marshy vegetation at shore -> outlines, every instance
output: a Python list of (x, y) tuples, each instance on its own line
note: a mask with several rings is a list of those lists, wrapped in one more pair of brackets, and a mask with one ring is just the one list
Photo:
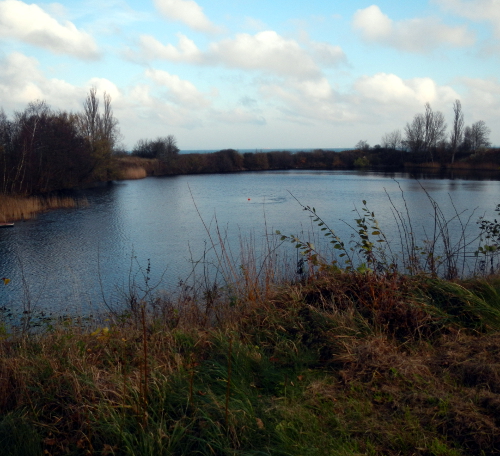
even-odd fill
[(35, 217), (39, 213), (55, 209), (70, 208), (84, 207), (88, 205), (87, 199), (76, 199), (72, 197), (52, 195), (44, 196), (33, 196), (25, 197), (0, 195), (0, 222), (10, 222), (20, 220), (27, 220)]

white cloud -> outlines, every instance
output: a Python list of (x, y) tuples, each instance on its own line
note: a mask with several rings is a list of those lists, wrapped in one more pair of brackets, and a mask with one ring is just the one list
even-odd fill
[[(141, 84), (134, 87), (130, 90), (128, 99), (129, 109), (124, 112), (124, 121), (120, 120), (120, 125), (124, 125), (129, 137), (140, 138), (158, 136), (158, 132), (163, 132), (174, 127), (180, 127), (190, 129), (202, 126), (203, 111), (180, 105), (174, 103), (161, 97), (155, 96), (152, 92), (152, 87), (148, 84)], [(166, 134), (162, 133), (160, 135), (164, 136)]]
[(35, 4), (29, 5), (19, 0), (5, 0), (0, 2), (0, 38), (16, 39), (32, 45), (44, 48), (54, 53), (71, 55), (83, 59), (96, 59), (99, 55), (97, 46), (91, 36), (84, 32), (77, 29), (74, 24), (68, 21), (60, 23)]
[(208, 51), (201, 51), (194, 42), (182, 34), (178, 34), (179, 40), (177, 46), (170, 44), (164, 45), (153, 37), (148, 35), (140, 36), (139, 51), (128, 50), (128, 57), (134, 60), (149, 60), (160, 59), (211, 66), (222, 65), (230, 68), (260, 71), (287, 77), (306, 78), (316, 78), (321, 77), (321, 70), (315, 61), (327, 66), (336, 66), (345, 61), (345, 54), (339, 46), (309, 41), (304, 44), (309, 49), (304, 49), (295, 40), (284, 38), (274, 31), (265, 31), (252, 35), (244, 33), (238, 34), (233, 38), (210, 43)]
[(158, 10), (168, 19), (181, 22), (187, 25), (192, 29), (203, 32), (216, 33), (221, 30), (209, 20), (203, 12), (203, 10), (194, 0), (155, 0), (154, 2)]
[(148, 78), (152, 79), (155, 83), (165, 87), (168, 89), (168, 99), (175, 104), (191, 108), (204, 108), (210, 105), (210, 101), (206, 99), (204, 95), (189, 81), (183, 80), (176, 75), (169, 74), (168, 72), (160, 70), (148, 69), (145, 74)]
[(105, 91), (111, 96), (113, 105), (117, 107), (116, 103), (124, 105), (123, 95), (114, 83), (105, 78), (92, 78), (82, 86), (75, 86), (64, 80), (53, 78), (47, 78), (44, 73), (40, 70), (39, 63), (35, 58), (26, 56), (18, 52), (14, 52), (0, 60), (0, 98), (3, 106), (7, 111), (23, 110), (27, 104), (36, 100), (45, 100), (52, 108), (67, 111), (80, 111), (84, 100), (90, 87), (95, 87), (100, 98)]
[(355, 30), (358, 30), (366, 41), (385, 45), (409, 52), (425, 53), (444, 44), (457, 47), (470, 46), (475, 42), (473, 34), (464, 26), (451, 27), (444, 24), (438, 19), (432, 17), (426, 18), (417, 18), (395, 22), (382, 12), (377, 5), (372, 5), (366, 8), (358, 10), (354, 15), (352, 24)]
[(39, 63), (35, 58), (26, 56), (20, 53), (15, 52), (0, 60), (0, 99), (3, 103), (0, 107), (10, 114), (15, 111), (23, 111), (29, 103), (38, 100), (44, 100), (54, 109), (60, 109), (64, 111), (78, 112), (82, 110), (82, 105), (90, 87), (96, 87), (100, 100), (104, 91), (111, 95), (113, 109), (123, 131), (128, 133), (129, 129), (138, 125), (135, 108), (130, 101), (124, 97), (115, 84), (105, 78), (92, 78), (82, 86), (75, 86), (61, 79), (47, 78), (40, 69)]
[[(285, 121), (312, 126), (328, 124), (339, 127), (363, 129), (377, 135), (387, 130), (404, 127), (404, 123), (416, 113), (423, 111), (425, 102), (429, 102), (434, 109), (443, 111), (446, 115), (450, 114), (454, 100), (463, 98), (452, 87), (438, 84), (430, 78), (420, 78), (404, 79), (394, 74), (379, 73), (377, 74), (364, 76), (355, 81), (352, 86), (342, 93), (335, 91), (326, 79), (321, 78), (316, 81), (298, 81), (288, 80), (281, 84), (262, 85), (261, 93), (266, 100), (273, 102)], [(500, 85), (496, 82), (475, 82), (478, 98), (489, 96), (489, 105), (492, 112), (495, 101), (498, 111)]]
[(354, 85), (355, 91), (364, 98), (379, 102), (389, 107), (396, 104), (405, 106), (412, 105), (416, 105), (423, 106), (426, 102), (440, 104), (451, 103), (460, 96), (453, 89), (447, 86), (439, 86), (430, 78), (416, 78), (405, 80), (393, 74), (379, 73), (372, 76), (364, 76), (357, 80)]
[(253, 70), (261, 70), (286, 76), (309, 77), (317, 77), (320, 72), (314, 61), (299, 45), (296, 41), (282, 37), (274, 31), (265, 31), (252, 35), (244, 33), (236, 35), (235, 39), (227, 39), (210, 45), (210, 50), (209, 54), (229, 67)]
[(0, 61), (2, 69), (0, 73), (0, 96), (2, 103), (6, 103), (8, 108), (16, 108), (21, 109), (21, 106), (38, 99), (43, 99), (43, 92), (34, 81), (40, 80), (40, 76), (37, 59), (27, 57), (19, 53), (13, 53)]
[(475, 21), (481, 21), (490, 22), (494, 28), (497, 38), (500, 38), (500, 0), (435, 0), (436, 3), (460, 16)]
[(34, 58), (26, 56), (17, 52), (15, 52), (0, 60), (0, 66), (2, 70), (0, 73), (0, 98), (2, 101), (2, 106), (9, 110), (23, 110), (28, 103), (37, 100), (46, 100), (50, 104), (65, 110), (78, 109), (78, 105), (83, 98), (83, 90), (79, 89), (63, 80), (57, 79), (49, 79), (44, 76), (40, 70), (38, 61)]
[(200, 63), (203, 57), (201, 52), (197, 47), (194, 42), (181, 33), (178, 34), (179, 40), (177, 48), (171, 44), (164, 45), (150, 35), (144, 35), (140, 37), (140, 50), (137, 54), (130, 50), (129, 55), (132, 59), (144, 59), (148, 60), (163, 59), (173, 61), (180, 61), (194, 63)]
[(316, 60), (325, 66), (331, 66), (335, 67), (342, 63), (346, 62), (346, 56), (341, 47), (339, 46), (332, 45), (328, 43), (316, 42), (311, 42), (309, 45), (310, 49), (312, 50)]
[(243, 124), (266, 125), (266, 119), (262, 115), (245, 109), (239, 108), (233, 108), (235, 109), (223, 110), (215, 110), (211, 111), (210, 116), (210, 120), (220, 122), (227, 124)]
[(500, 124), (500, 81), (496, 78), (481, 79), (479, 78), (462, 78), (461, 81), (466, 88), (466, 93), (462, 101), (466, 123), (469, 124), (479, 120), (487, 121), (490, 127)]
[(269, 84), (261, 86), (261, 92), (264, 97), (270, 100), (275, 100), (278, 104), (277, 108), (284, 120), (301, 124), (312, 125), (319, 123), (323, 123), (336, 122), (343, 123), (347, 121), (351, 122), (355, 122), (357, 118), (355, 111), (339, 94), (334, 92), (327, 80), (324, 78), (320, 78), (315, 81), (298, 81), (288, 80), (281, 84)]
[(94, 77), (90, 79), (86, 85), (87, 87), (87, 93), (91, 86), (95, 88), (99, 97), (103, 97), (104, 92), (111, 96), (112, 102), (119, 102), (122, 97), (122, 95), (118, 87), (111, 81), (107, 79)]

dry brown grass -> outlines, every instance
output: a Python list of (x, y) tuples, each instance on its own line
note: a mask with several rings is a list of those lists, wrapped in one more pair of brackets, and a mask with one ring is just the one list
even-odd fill
[(141, 167), (137, 167), (133, 166), (135, 167), (129, 167), (121, 169), (118, 173), (118, 179), (121, 180), (129, 180), (142, 179), (148, 176), (145, 168)]
[(115, 158), (115, 162), (117, 170), (117, 176), (118, 180), (141, 179), (153, 175), (158, 175), (160, 170), (160, 162), (156, 159), (149, 159), (133, 156), (121, 156)]
[(0, 222), (10, 222), (18, 220), (30, 219), (35, 217), (37, 213), (44, 212), (50, 210), (62, 208), (70, 208), (83, 207), (88, 205), (87, 199), (77, 199), (70, 197), (49, 196), (45, 197), (39, 196), (23, 197), (0, 195)]
[[(350, 456), (361, 454), (398, 456), (402, 454), (463, 456), (471, 454), (496, 454), (500, 444), (500, 375), (500, 336), (497, 331), (481, 332), (441, 321), (430, 308), (437, 302), (429, 297), (424, 303), (419, 292), (428, 283), (426, 278), (338, 272), (283, 286), (256, 299), (247, 292), (254, 287), (245, 288), (237, 303), (214, 288), (213, 302), (198, 302), (186, 295), (175, 301), (153, 299), (144, 312), (145, 301), (94, 330), (75, 321), (61, 321), (44, 334), (0, 339), (0, 414), (18, 413), (38, 434), (41, 451), (22, 454), (87, 454), (121, 454), (127, 455), (186, 454), (232, 454), (268, 449), (265, 454), (309, 454), (343, 454)], [(149, 451), (138, 449), (137, 436), (145, 439), (160, 434), (160, 446)], [(215, 441), (222, 449), (217, 452), (204, 452), (202, 448), (213, 447)], [(402, 308), (404, 302), (410, 309), (410, 318)], [(430, 325), (426, 332), (421, 325)]]

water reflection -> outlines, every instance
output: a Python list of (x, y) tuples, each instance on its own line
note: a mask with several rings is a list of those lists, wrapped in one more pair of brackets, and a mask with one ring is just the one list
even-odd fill
[(211, 243), (206, 228), (213, 233), (217, 225), (230, 244), (233, 256), (238, 257), (241, 238), (253, 236), (257, 244), (264, 242), (266, 234), (278, 229), (289, 234), (312, 231), (311, 221), (296, 201), (315, 207), (317, 211), (342, 238), (348, 240), (352, 232), (352, 222), (365, 199), (391, 241), (397, 242), (399, 237), (394, 209), (411, 212), (413, 229), (421, 237), (431, 230), (433, 207), (428, 195), (436, 201), (447, 217), (451, 217), (458, 211), (470, 216), (473, 230), (478, 215), (492, 215), (500, 194), (498, 181), (486, 180), (438, 179), (420, 173), (418, 181), (407, 174), (345, 171), (281, 171), (272, 172), (165, 177), (122, 182), (83, 191), (77, 196), (85, 196), (91, 205), (87, 208), (56, 211), (41, 215), (35, 220), (19, 223), (12, 229), (0, 231), (0, 276), (12, 278), (11, 284), (0, 289), (0, 304), (18, 308), (29, 299), (34, 305), (58, 311), (89, 312), (102, 306), (104, 299), (108, 302), (121, 302), (131, 280), (143, 280), (142, 274), (149, 262), (151, 266), (151, 282), (164, 278), (163, 288), (173, 287), (190, 273), (193, 261), (199, 259)]

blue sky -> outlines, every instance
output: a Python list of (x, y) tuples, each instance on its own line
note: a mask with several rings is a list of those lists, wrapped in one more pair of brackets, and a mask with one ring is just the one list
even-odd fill
[(466, 125), (483, 119), (491, 129), (491, 142), (500, 146), (500, 0), (359, 1), (233, 0), (75, 0), (50, 3), (0, 0), (0, 105), (9, 116), (36, 99), (44, 99), (55, 109), (78, 111), (90, 87), (111, 94), (114, 113), (120, 123), (123, 146), (129, 149), (140, 139), (174, 134), (181, 149), (240, 149), (353, 147), (360, 139), (376, 145), (385, 133), (401, 129), (429, 102), (434, 110), (442, 111), (450, 123), (454, 99), (461, 99)]

